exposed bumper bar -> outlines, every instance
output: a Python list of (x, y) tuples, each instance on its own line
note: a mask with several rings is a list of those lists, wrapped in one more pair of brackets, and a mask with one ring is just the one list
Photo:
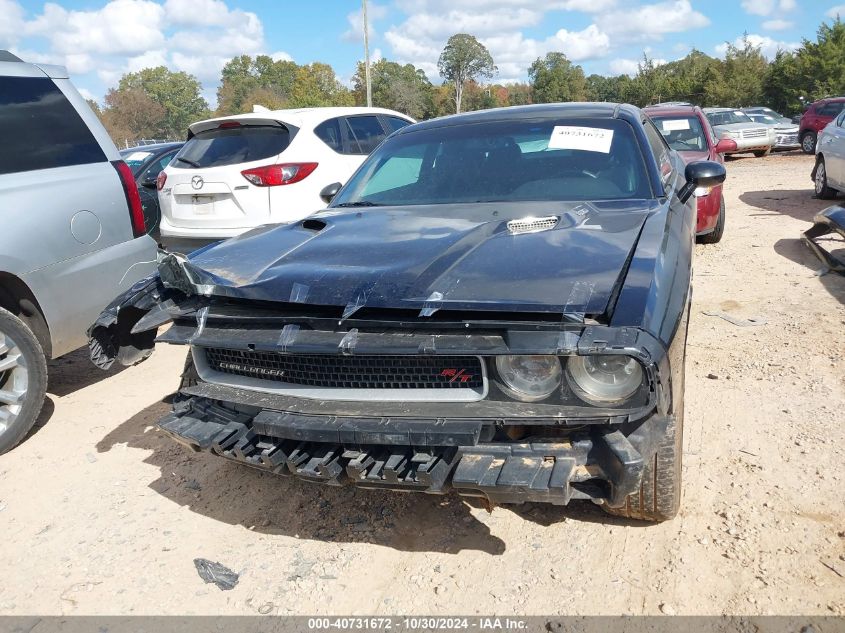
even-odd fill
[(462, 495), (487, 497), (492, 503), (517, 503), (537, 501), (563, 505), (573, 498), (585, 498), (619, 507), (639, 486), (645, 459), (650, 459), (648, 442), (634, 440), (640, 450), (618, 429), (596, 428), (577, 436), (522, 443), (492, 442), (483, 438), (484, 420), (394, 420), (308, 415), (270, 410), (233, 409), (198, 396), (176, 403), (174, 411), (159, 422), (160, 428), (175, 440), (196, 451), (205, 451), (267, 471), (337, 486), (352, 484), (364, 487), (414, 490), (439, 495), (453, 489)]

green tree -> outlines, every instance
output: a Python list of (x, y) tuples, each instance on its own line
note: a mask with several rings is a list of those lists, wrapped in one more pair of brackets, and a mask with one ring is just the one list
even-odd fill
[(642, 61), (638, 65), (637, 75), (630, 81), (621, 86), (620, 100), (642, 107), (669, 99), (670, 89), (669, 82), (666, 74), (654, 60), (644, 53)]
[(123, 145), (145, 138), (161, 138), (166, 136), (166, 120), (167, 114), (165, 108), (154, 100), (142, 90), (137, 88), (120, 90), (110, 89), (104, 98), (105, 108), (97, 112), (104, 126), (117, 145)]
[(530, 84), (524, 83), (516, 83), (507, 85), (507, 105), (511, 106), (526, 105), (533, 103)]
[(160, 135), (170, 139), (184, 137), (190, 124), (207, 117), (209, 113), (208, 104), (201, 95), (201, 85), (195, 77), (184, 72), (174, 72), (162, 66), (150, 68), (124, 75), (120, 80), (117, 91), (139, 90), (165, 109), (165, 115)]
[[(432, 87), (424, 72), (410, 64), (401, 65), (395, 62), (381, 59), (371, 66), (371, 81), (373, 105), (396, 110), (420, 120), (433, 112)], [(363, 62), (359, 62), (353, 79), (353, 92), (357, 105), (366, 104), (365, 68)]]
[(587, 98), (592, 101), (605, 102), (621, 102), (625, 101), (625, 95), (632, 80), (628, 75), (610, 76), (604, 76), (595, 74), (591, 74), (586, 79), (586, 84)]
[(260, 55), (254, 58), (245, 55), (231, 59), (224, 67), (221, 74), (221, 82), (217, 92), (218, 102), (217, 115), (224, 115), (248, 112), (256, 102), (271, 108), (284, 107), (290, 96), (298, 67), (294, 62), (282, 60), (274, 61), (270, 56)]
[(455, 95), (454, 99), (457, 113), (461, 112), (463, 92), (467, 82), (476, 80), (480, 78), (492, 78), (497, 69), (489, 52), (475, 37), (467, 34), (456, 34), (450, 37), (438, 60), (438, 68), (441, 76), (447, 81), (454, 85)]
[(666, 79), (664, 100), (679, 101), (688, 101), (694, 103), (703, 103), (706, 95), (705, 85), (712, 72), (717, 71), (721, 65), (720, 60), (709, 56), (700, 51), (694, 49), (682, 59), (659, 66), (658, 70)]
[(349, 106), (354, 104), (354, 98), (351, 92), (340, 83), (330, 65), (318, 62), (307, 65), (299, 66), (291, 88), (289, 107)]
[(779, 87), (787, 91), (791, 103), (795, 104), (798, 96), (803, 96), (810, 101), (830, 95), (845, 94), (845, 24), (837, 17), (831, 24), (822, 23), (817, 32), (816, 41), (803, 40), (802, 45), (795, 54), (794, 65), (790, 72), (786, 72), (781, 81), (792, 83), (781, 83)]
[(785, 51), (778, 51), (774, 59), (769, 63), (763, 83), (763, 89), (764, 101), (772, 108), (781, 113), (797, 113), (801, 111), (802, 104), (799, 97), (812, 93), (812, 80), (808, 82), (799, 76), (796, 54)]
[(588, 92), (586, 79), (581, 66), (572, 64), (562, 52), (551, 52), (546, 54), (545, 58), (538, 58), (531, 66), (528, 71), (532, 89), (532, 98), (535, 103), (546, 103), (576, 101), (584, 101), (587, 97)]
[(761, 102), (763, 95), (763, 86), (768, 64), (759, 47), (752, 44), (744, 34), (740, 46), (728, 43), (724, 63), (710, 68), (705, 86), (705, 102), (709, 105), (720, 105), (730, 107), (750, 106)]

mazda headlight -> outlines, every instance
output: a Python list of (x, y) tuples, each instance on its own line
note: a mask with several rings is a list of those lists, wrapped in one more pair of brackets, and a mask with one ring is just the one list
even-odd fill
[(643, 377), (642, 367), (634, 358), (623, 355), (597, 355), (593, 356), (573, 356), (567, 362), (566, 374), (567, 382), (579, 398), (591, 404), (599, 406), (616, 404), (630, 398), (638, 389), (642, 383)]
[(506, 394), (515, 399), (528, 402), (538, 401), (549, 397), (561, 384), (562, 371), (560, 361), (557, 356), (547, 355), (513, 355), (496, 357), (496, 367), (499, 378), (499, 386)]

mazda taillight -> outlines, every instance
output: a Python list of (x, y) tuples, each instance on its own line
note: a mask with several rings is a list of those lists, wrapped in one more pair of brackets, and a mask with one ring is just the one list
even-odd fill
[(156, 186), (158, 191), (161, 191), (165, 185), (167, 178), (165, 171), (161, 171), (158, 175), (156, 179)]
[(146, 233), (146, 227), (144, 218), (142, 205), (135, 180), (131, 170), (127, 164), (121, 160), (111, 161), (118, 174), (123, 188), (129, 212), (133, 235), (136, 238), (142, 236)]
[(250, 182), (255, 185), (260, 187), (287, 185), (295, 183), (304, 179), (314, 171), (317, 167), (319, 163), (291, 163), (287, 164), (283, 164), (263, 166), (242, 171), (242, 175)]

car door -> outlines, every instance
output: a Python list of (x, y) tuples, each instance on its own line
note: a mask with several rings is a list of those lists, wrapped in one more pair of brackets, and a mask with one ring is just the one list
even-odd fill
[(157, 235), (160, 221), (160, 209), (156, 181), (159, 174), (169, 165), (179, 148), (175, 148), (152, 159), (137, 176), (137, 183), (142, 205), (147, 231), (151, 235)]
[(822, 133), (819, 151), (824, 155), (827, 178), (830, 184), (840, 190), (845, 189), (845, 111), (843, 111), (834, 122), (828, 125)]
[(368, 114), (342, 117), (339, 121), (345, 136), (344, 156), (347, 172), (341, 182), (345, 182), (360, 165), (363, 161), (384, 139), (389, 133), (382, 124), (377, 114)]
[[(0, 213), (4, 243), (2, 255), (16, 257), (24, 272), (81, 256), (132, 238), (126, 207), (126, 200), (118, 174), (89, 128), (56, 82), (27, 64), (0, 63), (0, 129), (2, 140), (0, 155)], [(2, 66), (13, 66), (18, 76), (9, 76)], [(118, 214), (114, 208), (117, 201), (124, 206)]]

